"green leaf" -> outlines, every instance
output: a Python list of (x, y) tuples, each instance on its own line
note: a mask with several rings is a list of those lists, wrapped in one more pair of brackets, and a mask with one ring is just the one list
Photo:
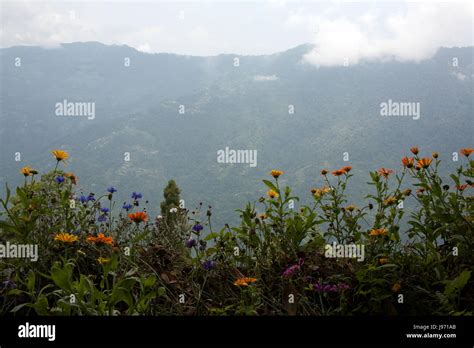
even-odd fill
[(277, 187), (271, 182), (267, 180), (263, 180), (263, 183), (268, 187), (276, 192), (280, 193), (279, 192), (279, 191)]

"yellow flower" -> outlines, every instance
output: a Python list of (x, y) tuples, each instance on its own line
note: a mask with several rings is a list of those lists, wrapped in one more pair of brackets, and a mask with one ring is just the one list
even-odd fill
[(369, 235), (372, 236), (387, 235), (387, 230), (384, 228), (380, 228), (378, 229), (374, 229), (370, 231)]
[(29, 166), (24, 166), (26, 167), (23, 167), (20, 171), (25, 177), (33, 175), (32, 170), (33, 169)]
[(277, 192), (273, 190), (269, 190), (267, 193), (268, 196), (272, 199), (279, 196)]
[(272, 176), (277, 179), (280, 176), (285, 172), (278, 170), (273, 170), (270, 172), (271, 176)]
[(259, 217), (259, 219), (264, 220), (267, 218), (267, 215), (263, 213), (264, 214), (260, 214)]
[(106, 258), (100, 257), (97, 259), (98, 263), (102, 265), (110, 262), (110, 258)]
[(58, 162), (60, 161), (64, 161), (68, 159), (69, 158), (69, 154), (65, 151), (61, 150), (53, 150), (52, 153), (54, 157), (55, 157)]
[(234, 285), (239, 286), (248, 286), (249, 284), (257, 281), (257, 279), (255, 278), (243, 277), (245, 278), (240, 278), (235, 281), (234, 284)]
[(398, 282), (396, 283), (392, 286), (392, 290), (393, 292), (397, 292), (397, 293), (399, 292), (401, 288), (401, 284)]
[(61, 233), (63, 232), (59, 233), (54, 236), (54, 240), (59, 241), (65, 243), (73, 243), (79, 240), (78, 236), (68, 233)]
[(347, 210), (350, 212), (352, 212), (358, 208), (354, 205), (350, 205), (346, 207), (346, 211)]
[(391, 196), (393, 197), (390, 197), (383, 201), (384, 205), (389, 206), (395, 203), (397, 202), (395, 201), (397, 201), (395, 197)]

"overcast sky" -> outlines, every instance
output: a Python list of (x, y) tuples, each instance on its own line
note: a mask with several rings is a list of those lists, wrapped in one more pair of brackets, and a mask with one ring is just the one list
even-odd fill
[(168, 52), (193, 55), (214, 55), (222, 53), (251, 54), (265, 54), (283, 51), (304, 43), (312, 43), (317, 46), (305, 59), (313, 64), (326, 66), (343, 64), (344, 59), (348, 58), (352, 64), (365, 59), (389, 59), (418, 61), (431, 57), (440, 46), (473, 46), (473, 1), (436, 3), (428, 1), (422, 3), (374, 1), (358, 3), (341, 1), (324, 2), (320, 1), (245, 1), (233, 2), (227, 1), (209, 2), (199, 1), (185, 2), (147, 1), (107, 1), (97, 2), (75, 1), (48, 2), (40, 1), (2, 1), (0, 43), (1, 47), (9, 47), (17, 45), (39, 45), (45, 47), (56, 47), (61, 43), (81, 41), (97, 41), (107, 44), (125, 44), (145, 52)]

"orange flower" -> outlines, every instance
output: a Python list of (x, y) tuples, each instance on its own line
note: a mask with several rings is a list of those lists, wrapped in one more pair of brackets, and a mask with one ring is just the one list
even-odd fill
[(29, 166), (24, 166), (26, 167), (23, 167), (20, 171), (25, 177), (33, 175), (32, 170), (33, 169)]
[(346, 166), (342, 168), (343, 171), (347, 173), (351, 171), (352, 167), (350, 166)]
[(423, 158), (417, 161), (417, 163), (418, 165), (424, 169), (425, 169), (429, 167), (432, 161), (432, 159), (428, 158)]
[(420, 152), (419, 151), (418, 147), (414, 147), (410, 148), (410, 151), (415, 155), (416, 155)]
[(338, 170), (336, 170), (331, 173), (335, 176), (340, 176), (346, 173), (344, 170), (340, 169)]
[(387, 169), (382, 167), (382, 168), (379, 169), (378, 172), (379, 175), (384, 177), (386, 178), (390, 177), (388, 176), (393, 173), (393, 170)]
[(464, 148), (460, 150), (460, 153), (466, 157), (470, 157), (469, 156), (473, 151), (474, 153), (474, 149), (472, 148)]
[(268, 196), (272, 199), (279, 196), (279, 195), (276, 191), (272, 190), (269, 190), (267, 193)]
[(54, 236), (54, 240), (59, 241), (65, 243), (69, 243), (71, 244), (79, 240), (78, 236), (68, 233), (59, 233)]
[(468, 186), (468, 184), (463, 184), (461, 185), (456, 185), (455, 187), (460, 191), (464, 191)]
[(71, 172), (67, 172), (69, 173), (65, 173), (64, 176), (70, 179), (73, 184), (76, 185), (77, 183), (77, 177)]
[(128, 214), (128, 216), (133, 222), (137, 223), (144, 222), (148, 220), (148, 215), (144, 212), (135, 212), (137, 213), (132, 213)]
[(245, 278), (238, 278), (234, 283), (234, 285), (239, 286), (248, 286), (249, 284), (257, 281), (257, 279), (255, 278), (243, 277)]
[(378, 229), (372, 229), (369, 234), (371, 236), (387, 235), (387, 230), (384, 228), (380, 228)]
[(69, 154), (65, 151), (61, 150), (53, 150), (52, 153), (54, 157), (55, 157), (58, 162), (60, 161), (64, 161), (68, 159), (69, 158)]
[(316, 188), (311, 188), (311, 190), (310, 190), (313, 195), (318, 192), (318, 189)]
[(433, 152), (432, 155), (433, 158), (437, 159), (439, 157), (439, 153), (437, 152)]
[(379, 258), (378, 262), (382, 265), (388, 263), (388, 258)]
[(393, 292), (397, 292), (397, 293), (399, 292), (401, 288), (401, 284), (398, 282), (396, 283), (392, 286), (392, 290)]
[(104, 237), (106, 236), (102, 233), (100, 233), (97, 237), (91, 236), (88, 237), (87, 240), (88, 241), (98, 245), (103, 244), (113, 245), (113, 238), (111, 237)]
[(273, 170), (270, 172), (271, 176), (272, 176), (276, 179), (284, 173), (283, 171), (277, 170)]
[(403, 158), (402, 159), (402, 163), (404, 167), (408, 168), (412, 168), (414, 165), (414, 158), (409, 157), (405, 157)]
[(419, 188), (419, 190), (418, 188), (416, 192), (419, 194), (421, 194), (425, 192), (425, 189), (423, 188)]

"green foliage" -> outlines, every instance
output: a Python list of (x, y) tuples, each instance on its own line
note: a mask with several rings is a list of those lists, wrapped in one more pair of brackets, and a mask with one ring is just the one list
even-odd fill
[[(264, 180), (261, 189), (266, 195), (238, 210), (240, 221), (238, 225), (214, 229), (212, 224), (213, 208), (202, 210), (202, 203), (193, 211), (178, 209), (171, 220), (162, 215), (151, 221), (139, 197), (132, 204), (118, 209), (115, 204), (114, 191), (98, 195), (77, 193), (73, 177), (57, 168), (41, 177), (25, 176), (25, 184), (17, 188), (14, 196), (8, 188), (5, 198), (1, 200), (0, 240), (14, 244), (36, 244), (40, 252), (38, 263), (24, 258), (5, 259), (0, 266), (0, 274), (5, 280), (0, 288), (2, 314), (37, 315), (348, 315), (373, 314), (398, 315), (472, 315), (474, 305), (472, 271), (474, 267), (472, 252), (474, 246), (472, 181), (474, 161), (464, 162), (449, 178), (449, 185), (439, 173), (440, 159), (422, 158), (416, 154), (412, 159), (414, 167), (403, 166), (399, 173), (382, 168), (370, 173), (370, 191), (364, 204), (347, 204), (352, 200), (346, 190), (354, 174), (350, 166), (329, 173), (323, 170), (320, 187), (311, 189), (312, 203), (303, 205), (288, 185), (282, 185), (281, 172), (271, 173), (273, 180)], [(162, 207), (165, 211), (178, 206), (180, 191), (174, 182), (170, 180)], [(345, 255), (331, 256), (332, 245), (364, 247), (361, 259)], [(409, 212), (409, 226), (404, 230), (400, 222), (405, 213), (404, 204), (411, 201), (417, 206)]]

